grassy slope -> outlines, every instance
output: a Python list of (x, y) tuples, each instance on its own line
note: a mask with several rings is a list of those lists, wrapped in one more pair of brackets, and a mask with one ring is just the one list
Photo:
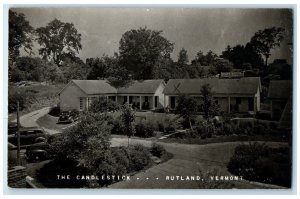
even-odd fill
[[(33, 99), (29, 102), (28, 106), (23, 110), (20, 113), (21, 116), (28, 113), (39, 109), (44, 107), (57, 105), (59, 101), (58, 94), (65, 85), (63, 84), (59, 84), (55, 85), (36, 85), (19, 87), (15, 86), (9, 86), (9, 92), (21, 92), (30, 93), (31, 96), (32, 94)], [(13, 114), (9, 114), (9, 120), (13, 120), (16, 119), (16, 113), (11, 113)]]

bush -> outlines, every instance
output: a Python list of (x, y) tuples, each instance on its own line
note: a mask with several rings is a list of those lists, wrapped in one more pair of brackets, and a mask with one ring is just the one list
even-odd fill
[(94, 113), (105, 112), (118, 111), (120, 109), (120, 105), (117, 103), (111, 100), (107, 99), (104, 97), (99, 97), (93, 100), (89, 109), (89, 111), (93, 112)]
[(133, 145), (135, 146), (130, 146), (128, 150), (129, 150), (129, 156), (130, 162), (129, 169), (130, 173), (132, 171), (138, 171), (142, 169), (150, 163), (150, 156), (149, 152), (147, 148), (141, 145)]
[(124, 135), (124, 133), (121, 120), (119, 117), (115, 119), (111, 122), (112, 127), (111, 132), (111, 134)]
[(291, 185), (291, 162), (288, 148), (282, 148), (274, 149), (269, 147), (264, 144), (255, 143), (251, 144), (247, 145), (240, 145), (236, 147), (234, 154), (231, 158), (227, 166), (230, 172), (234, 174), (239, 175), (248, 180), (252, 180), (261, 182), (268, 183), (276, 184), (288, 187), (292, 186)]
[(58, 106), (53, 106), (55, 107), (51, 107), (49, 113), (48, 114), (52, 116), (57, 117), (60, 115), (60, 107)]
[(153, 137), (156, 135), (154, 131), (153, 125), (150, 123), (140, 123), (135, 125), (135, 136), (146, 138)]
[(154, 156), (160, 157), (166, 152), (163, 146), (159, 145), (160, 144), (153, 143), (150, 150), (151, 154)]
[(17, 102), (19, 102), (19, 110), (21, 111), (23, 110), (31, 104), (35, 99), (33, 93), (29, 92), (21, 91), (17, 91), (13, 89), (11, 89), (9, 90), (8, 103), (8, 109), (9, 113), (16, 112), (17, 110)]
[(240, 134), (244, 134), (249, 135), (253, 134), (253, 122), (248, 121), (244, 121), (240, 120), (240, 124), (239, 122), (238, 128), (236, 132), (236, 133)]
[(200, 136), (202, 139), (211, 138), (214, 133), (215, 135), (215, 127), (213, 123), (205, 120), (202, 120), (197, 122), (196, 131), (199, 137)]

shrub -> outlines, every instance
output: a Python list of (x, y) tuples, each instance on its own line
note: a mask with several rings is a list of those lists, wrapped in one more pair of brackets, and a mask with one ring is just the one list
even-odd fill
[(105, 112), (116, 111), (120, 109), (120, 105), (113, 101), (105, 98), (106, 97), (100, 97), (93, 100), (89, 109), (89, 111), (93, 112), (94, 113)]
[(215, 127), (213, 123), (205, 120), (201, 120), (203, 121), (199, 121), (197, 122), (196, 131), (197, 133), (202, 139), (211, 138), (214, 133), (215, 135)]
[(252, 180), (267, 183), (271, 183), (291, 187), (291, 162), (288, 148), (282, 148), (274, 149), (267, 146), (264, 144), (254, 143), (247, 145), (240, 145), (236, 147), (234, 154), (231, 158), (227, 166), (230, 172), (234, 174), (239, 175), (248, 180)]
[(239, 134), (244, 134), (249, 135), (253, 134), (253, 122), (249, 121), (243, 121), (241, 120), (239, 124), (238, 128), (236, 132)]
[(11, 89), (10, 91), (9, 89), (8, 104), (8, 109), (9, 113), (16, 112), (17, 110), (17, 102), (19, 102), (19, 109), (20, 111), (26, 108), (27, 107), (35, 100), (34, 95), (33, 93), (29, 92), (21, 91), (17, 91), (13, 89)]
[(60, 113), (60, 107), (58, 106), (53, 106), (55, 107), (51, 107), (48, 114), (52, 116), (58, 117)]
[(166, 152), (163, 146), (160, 145), (156, 143), (153, 143), (150, 150), (151, 154), (155, 156), (160, 157)]
[(122, 123), (119, 117), (111, 121), (112, 126), (111, 133), (112, 134), (123, 135), (124, 133), (122, 125)]
[(141, 145), (133, 145), (135, 146), (130, 146), (128, 150), (129, 150), (129, 158), (130, 160), (129, 171), (138, 171), (142, 169), (150, 163), (150, 156), (149, 152), (147, 148)]
[(143, 122), (140, 123), (135, 125), (135, 136), (146, 138), (153, 137), (156, 135), (154, 131), (153, 125), (150, 123), (141, 123)]

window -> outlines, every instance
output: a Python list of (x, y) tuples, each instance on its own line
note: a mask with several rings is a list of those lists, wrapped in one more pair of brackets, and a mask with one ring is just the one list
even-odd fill
[(129, 96), (129, 104), (132, 104), (133, 98), (133, 96)]
[(237, 97), (236, 100), (236, 104), (239, 105), (241, 104), (241, 97)]
[(123, 99), (123, 100), (124, 105), (127, 101), (127, 96), (124, 96)]
[(158, 96), (155, 96), (155, 107), (158, 107)]
[(249, 97), (248, 100), (248, 110), (250, 111), (254, 111), (254, 98), (253, 97)]
[(171, 108), (175, 108), (175, 96), (171, 96), (170, 99), (171, 97)]
[(84, 98), (80, 97), (80, 110), (83, 110), (83, 99)]
[(148, 96), (145, 96), (145, 102), (148, 102)]

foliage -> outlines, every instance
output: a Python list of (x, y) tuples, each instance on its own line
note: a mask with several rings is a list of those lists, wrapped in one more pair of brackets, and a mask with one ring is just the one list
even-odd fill
[(94, 99), (93, 99), (90, 107), (89, 110), (90, 111), (94, 113), (98, 113), (107, 112), (116, 111), (120, 109), (120, 105), (117, 103), (109, 99), (106, 99), (106, 97), (98, 97)]
[(181, 66), (185, 66), (188, 62), (189, 61), (188, 59), (187, 50), (186, 50), (183, 48), (182, 48), (179, 53), (178, 58), (178, 59), (177, 63)]
[(221, 57), (228, 60), (233, 63), (234, 68), (244, 69), (248, 70), (250, 68), (249, 64), (254, 68), (260, 68), (264, 65), (262, 57), (259, 53), (258, 54), (252, 44), (248, 42), (245, 46), (243, 45), (237, 45), (233, 47), (232, 47), (228, 45), (226, 49), (222, 53)]
[(59, 68), (62, 74), (64, 83), (67, 83), (71, 80), (76, 79), (81, 79), (79, 80), (87, 79), (88, 67), (78, 58), (80, 60), (75, 61), (70, 58), (65, 58), (64, 61)]
[(9, 89), (8, 98), (8, 111), (9, 113), (18, 111), (17, 110), (17, 102), (19, 102), (19, 110), (21, 111), (27, 107), (31, 102), (35, 100), (35, 98), (32, 93), (20, 90)]
[(80, 165), (81, 165), (87, 168), (94, 168), (98, 163), (100, 157), (102, 157), (109, 148), (110, 144), (110, 134), (111, 128), (108, 124), (107, 120), (107, 116), (99, 114), (88, 113), (82, 115), (78, 124), (68, 129), (62, 134), (54, 139), (50, 146), (51, 151), (54, 153), (57, 158), (62, 159), (70, 159), (78, 161)]
[(25, 57), (20, 57), (16, 58), (15, 62), (9, 69), (10, 77), (10, 81), (14, 82), (27, 81), (38, 81), (61, 82), (63, 79), (63, 74), (59, 74), (60, 71), (58, 70), (56, 66), (46, 61), (41, 59), (38, 57), (31, 57), (27, 56)]
[(236, 175), (243, 176), (244, 179), (280, 185), (288, 187), (292, 186), (291, 185), (291, 159), (288, 148), (270, 148), (264, 144), (256, 143), (250, 143), (247, 145), (240, 145), (236, 147), (234, 154), (231, 158), (227, 166), (230, 172)]
[(134, 124), (135, 118), (135, 113), (132, 111), (130, 106), (127, 103), (123, 105), (121, 111), (122, 109), (121, 120), (123, 124), (123, 130), (124, 134), (128, 136), (128, 146), (129, 144), (129, 138), (135, 134), (135, 128)]
[(268, 62), (267, 61), (271, 54), (270, 53), (271, 50), (278, 46), (279, 48), (280, 44), (284, 38), (284, 28), (278, 27), (270, 27), (272, 28), (267, 28), (263, 30), (260, 30), (254, 34), (254, 35), (251, 39), (251, 44), (253, 45), (257, 52), (265, 56), (265, 66), (267, 67)]
[(39, 50), (39, 54), (44, 58), (47, 59), (51, 58), (57, 66), (61, 66), (63, 60), (67, 57), (75, 57), (76, 53), (79, 53), (79, 51), (82, 47), (81, 42), (81, 34), (79, 34), (73, 23), (64, 23), (57, 19), (50, 21), (46, 27), (40, 27), (36, 29), (37, 41), (41, 47)]
[(206, 55), (201, 51), (198, 52), (194, 60), (192, 60), (192, 64), (194, 65), (196, 64), (200, 64), (202, 66), (212, 66), (215, 61), (216, 60), (218, 56), (213, 52), (211, 50), (209, 51), (208, 51)]
[(207, 119), (209, 119), (215, 116), (219, 113), (219, 107), (216, 103), (214, 99), (212, 94), (211, 87), (209, 84), (206, 84), (202, 86), (200, 91), (202, 96), (203, 103), (202, 104), (202, 109), (204, 113), (204, 117)]
[(154, 128), (152, 124), (151, 123), (147, 123), (141, 122), (142, 123), (137, 123), (135, 126), (135, 136), (146, 138), (147, 138), (155, 136)]
[(154, 66), (161, 58), (165, 57), (169, 57), (171, 52), (173, 51), (173, 44), (168, 41), (167, 39), (162, 36), (162, 31), (158, 31), (152, 30), (145, 28), (141, 28), (137, 30), (133, 29), (124, 33), (119, 43), (120, 63), (123, 67), (124, 65), (131, 74), (134, 79), (152, 79), (154, 76)]
[(177, 103), (177, 107), (175, 108), (175, 112), (178, 114), (190, 124), (190, 128), (192, 129), (192, 125), (191, 121), (194, 116), (196, 111), (195, 108), (196, 106), (197, 108), (197, 101), (192, 97), (185, 95), (180, 95), (178, 98)]
[(152, 155), (160, 158), (160, 157), (166, 153), (166, 151), (163, 146), (156, 143), (152, 143), (150, 151)]
[(33, 44), (32, 43), (32, 39), (33, 27), (31, 26), (23, 13), (18, 13), (11, 10), (9, 10), (9, 39), (8, 43), (9, 51), (9, 57), (14, 60), (20, 53), (19, 49), (23, 46), (25, 51), (30, 54), (32, 49)]
[(292, 71), (293, 69), (291, 65), (287, 63), (287, 61), (286, 60), (276, 59), (275, 61), (268, 66), (267, 70), (268, 74), (270, 74), (279, 75), (281, 80), (291, 80), (293, 75), (292, 76)]
[(141, 145), (135, 145), (130, 147), (129, 148), (129, 155), (130, 163), (129, 165), (130, 171), (138, 171), (142, 169), (146, 166), (149, 165), (150, 161), (150, 154), (148, 150), (148, 149)]
[(205, 120), (201, 121), (203, 122), (198, 122), (196, 128), (197, 135), (196, 137), (200, 136), (202, 140), (203, 139), (210, 138), (215, 134), (215, 127), (213, 123), (209, 121)]
[(233, 67), (233, 64), (229, 61), (225, 59), (218, 59), (214, 61), (213, 66), (214, 69), (212, 70), (210, 70), (210, 72), (212, 75), (216, 74), (220, 74), (222, 72), (231, 72)]

